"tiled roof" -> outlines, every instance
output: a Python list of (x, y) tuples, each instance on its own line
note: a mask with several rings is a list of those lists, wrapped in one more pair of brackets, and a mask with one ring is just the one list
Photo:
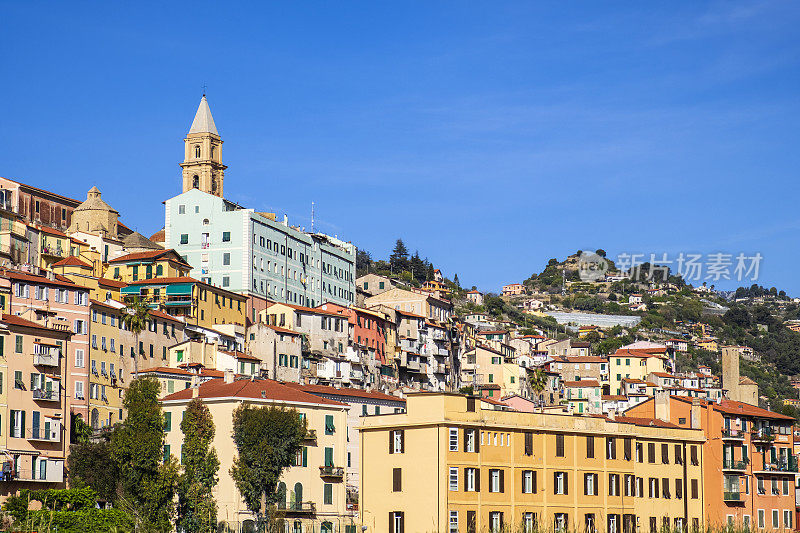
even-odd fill
[(43, 325), (23, 318), (16, 315), (2, 314), (2, 322), (12, 326), (32, 328), (55, 333), (71, 335), (71, 332), (49, 328)]
[(672, 423), (653, 418), (618, 416), (613, 421), (640, 426), (650, 426), (666, 428), (688, 429)]
[(565, 381), (564, 384), (565, 387), (599, 387), (599, 384), (597, 380), (579, 380), (577, 381)]
[(280, 333), (298, 336), (301, 336), (302, 334), (289, 329), (264, 323), (258, 323), (261, 325)]
[(68, 237), (66, 233), (60, 231), (50, 227), (46, 226), (39, 226), (36, 228), (43, 232), (61, 237), (67, 238)]
[[(308, 403), (326, 405), (334, 407), (346, 406), (346, 404), (324, 398), (305, 392), (270, 379), (249, 379), (237, 380), (231, 383), (227, 383), (222, 379), (214, 379), (199, 385), (198, 397), (203, 398), (225, 398), (229, 397), (247, 399), (263, 399), (284, 402)], [(193, 396), (193, 389), (185, 389), (164, 397), (163, 401), (180, 400), (191, 400)]]
[(183, 277), (177, 277), (155, 278), (139, 280), (131, 282), (130, 285), (164, 284), (163, 285), (174, 283), (199, 283), (199, 281), (189, 276)]
[(74, 256), (70, 256), (57, 262), (52, 265), (55, 266), (78, 266), (91, 268), (91, 265), (80, 259)]
[(627, 397), (623, 395), (602, 395), (601, 398), (604, 401), (610, 401), (627, 400)]
[(678, 377), (674, 375), (669, 373), (659, 372), (652, 372), (652, 374), (658, 377), (667, 378), (676, 378)]
[(120, 288), (127, 286), (127, 283), (120, 281), (112, 279), (104, 278), (98, 278), (99, 285)]
[(55, 275), (55, 279), (49, 279), (44, 276), (39, 276), (22, 272), (9, 270), (0, 270), (0, 276), (22, 281), (27, 281), (33, 283), (38, 283), (48, 285), (66, 286), (75, 288), (84, 289), (63, 276), (59, 275)]
[(404, 399), (376, 391), (367, 391), (360, 389), (343, 387), (339, 388), (320, 385), (293, 383), (295, 382), (286, 382), (285, 385), (313, 394), (321, 394), (347, 397), (346, 396), (361, 398), (367, 398), (379, 400), (393, 401), (405, 403)]
[(555, 356), (554, 358), (554, 362), (576, 363), (604, 363), (608, 362), (607, 359), (601, 356)]
[(281, 302), (272, 302), (267, 304), (267, 309), (275, 305), (280, 305), (284, 306), (303, 312), (316, 314), (320, 314), (339, 317), (347, 317), (339, 312), (327, 311), (322, 309), (316, 308), (312, 308)]
[(148, 313), (153, 317), (160, 318), (166, 320), (170, 320), (175, 322), (182, 323), (180, 319), (166, 313), (160, 310), (152, 309)]
[(131, 253), (109, 260), (109, 263), (115, 263), (151, 259), (157, 259), (168, 254), (173, 253), (178, 257), (172, 259), (186, 266), (190, 266), (180, 258), (180, 256), (172, 249), (164, 250), (166, 249), (157, 249), (159, 250), (154, 250), (142, 252), (137, 252)]

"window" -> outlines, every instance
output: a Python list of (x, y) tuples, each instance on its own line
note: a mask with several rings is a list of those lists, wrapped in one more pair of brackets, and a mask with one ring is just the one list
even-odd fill
[(674, 456), (675, 464), (679, 465), (683, 464), (682, 449), (681, 445), (679, 444), (675, 444), (674, 449)]
[(230, 260), (231, 256), (231, 254), (227, 252), (225, 253), (223, 253), (223, 265), (227, 266), (231, 264)]
[(164, 415), (164, 431), (167, 432), (171, 431), (171, 413), (169, 412), (165, 412)]
[(533, 455), (533, 432), (525, 432), (524, 437), (524, 453), (527, 457)]
[(608, 437), (606, 440), (606, 458), (609, 460), (616, 460), (616, 440), (612, 437)]
[(636, 446), (636, 461), (640, 463), (644, 461), (643, 456), (643, 444), (637, 441)]
[(676, 477), (675, 482), (675, 498), (678, 499), (682, 499), (683, 497), (683, 484), (682, 479)]
[(690, 448), (690, 454), (691, 464), (694, 466), (698, 466), (699, 462), (698, 460), (697, 449), (697, 445), (692, 445)]
[(593, 496), (597, 495), (598, 479), (597, 474), (591, 473), (584, 473), (584, 495), (589, 496)]
[(565, 457), (564, 438), (564, 434), (558, 434), (555, 436), (556, 444), (556, 451), (555, 453), (556, 457)]
[(568, 513), (555, 513), (555, 530), (559, 532), (566, 532), (568, 525)]
[(449, 511), (449, 533), (459, 533), (459, 527), (458, 529), (459, 524), (458, 519), (458, 511)]
[(402, 492), (402, 472), (401, 468), (393, 468), (393, 492)]
[(777, 529), (780, 527), (779, 518), (779, 512), (777, 509), (773, 509), (772, 512), (772, 525), (773, 529)]
[(189, 238), (188, 234), (181, 234), (180, 237), (180, 244), (188, 244), (189, 240)]
[(477, 429), (464, 429), (464, 451), (470, 453), (479, 451), (479, 445), (477, 441)]
[(655, 463), (655, 458), (656, 452), (655, 443), (648, 443), (648, 463)]
[(783, 521), (784, 519), (783, 525), (784, 529), (789, 530), (793, 529), (792, 528), (792, 511), (788, 510), (784, 510), (783, 513)]
[(404, 533), (404, 513), (400, 511), (395, 511), (390, 513), (390, 533)]
[(761, 529), (765, 528), (765, 510), (760, 508), (757, 512), (757, 513), (758, 528), (762, 528)]
[(662, 481), (661, 485), (662, 493), (662, 497), (666, 499), (670, 499), (671, 498), (670, 489), (669, 491), (670, 486), (668, 478), (663, 478)]
[(586, 457), (589, 458), (593, 458), (595, 457), (594, 450), (594, 437), (592, 436), (587, 436), (586, 439)]
[(458, 428), (449, 428), (449, 451), (458, 451)]
[(476, 468), (464, 468), (464, 490), (471, 492), (478, 492), (480, 489), (480, 485), (479, 481), (480, 475), (480, 471)]
[(504, 471), (501, 469), (490, 469), (489, 472), (490, 485), (489, 486), (489, 492), (500, 493), (504, 492)]
[(458, 484), (459, 486), (458, 477), (458, 467), (449, 467), (449, 491), (458, 491)]
[(330, 435), (334, 434), (335, 430), (333, 419), (333, 415), (326, 415), (325, 418), (325, 433), (326, 435)]
[(225, 287), (229, 287), (230, 285), (230, 277), (228, 276), (223, 276), (222, 281), (222, 286)]
[(554, 472), (554, 494), (560, 495), (564, 495), (568, 494), (568, 472)]
[(522, 493), (532, 494), (536, 492), (536, 472), (529, 470), (523, 470), (522, 473)]
[(691, 498), (696, 500), (699, 496), (698, 495), (699, 492), (698, 487), (698, 480), (696, 479), (692, 479), (691, 482)]
[(325, 483), (324, 486), (323, 500), (323, 504), (330, 505), (332, 504), (332, 490), (333, 486), (329, 483)]
[(226, 231), (222, 233), (222, 242), (230, 242), (231, 238), (231, 233), (230, 231)]
[(615, 474), (611, 473), (613, 474), (609, 474), (609, 485), (608, 496), (620, 496), (620, 479), (619, 474)]
[(669, 464), (669, 445), (666, 443), (662, 443), (661, 447), (662, 463), (663, 464)]
[(393, 430), (389, 432), (390, 436), (390, 447), (389, 454), (400, 453), (404, 453), (404, 430)]

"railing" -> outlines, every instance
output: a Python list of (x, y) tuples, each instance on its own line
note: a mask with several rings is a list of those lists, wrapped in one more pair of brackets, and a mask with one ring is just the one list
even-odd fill
[(754, 431), (752, 432), (751, 437), (753, 440), (767, 442), (772, 442), (775, 437), (773, 430), (768, 427), (760, 430)]
[(60, 390), (45, 390), (35, 388), (32, 390), (33, 400), (54, 401), (60, 401)]
[(723, 459), (723, 469), (741, 470), (745, 470), (749, 461), (745, 460)]
[(56, 424), (56, 426), (32, 428), (28, 431), (28, 440), (44, 441), (51, 442), (60, 442), (60, 426)]
[(309, 441), (315, 441), (317, 438), (317, 434), (316, 430), (312, 429), (308, 429), (305, 436), (304, 435), (304, 440)]
[(52, 366), (59, 366), (59, 354), (51, 354), (33, 353), (33, 365)]
[(723, 496), (723, 500), (727, 502), (736, 502), (741, 501), (741, 496), (739, 491), (731, 492), (733, 491), (724, 491)]
[(798, 472), (798, 466), (797, 459), (792, 456), (788, 462), (782, 461), (775, 463), (770, 463), (764, 464), (762, 471), (773, 472)]
[(727, 428), (722, 430), (722, 437), (728, 439), (745, 439), (745, 432), (741, 430)]
[(344, 473), (344, 467), (338, 467), (326, 465), (327, 466), (319, 466), (320, 472), (321, 477), (343, 477)]
[(278, 502), (278, 510), (284, 510), (288, 513), (303, 513), (303, 514), (316, 512), (316, 502), (307, 501), (305, 502), (284, 502)]
[(45, 245), (41, 247), (41, 253), (44, 255), (62, 257), (64, 254), (63, 250), (59, 247), (51, 247)]

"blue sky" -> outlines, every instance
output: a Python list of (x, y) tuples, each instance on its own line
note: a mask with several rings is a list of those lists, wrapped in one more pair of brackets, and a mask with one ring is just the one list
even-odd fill
[(226, 196), (249, 207), (288, 214), (292, 223), (309, 227), (311, 202), (315, 201), (318, 227), (384, 257), (398, 237), (466, 285), (492, 290), (541, 270), (548, 259), (602, 246), (613, 257), (620, 253), (762, 253), (759, 282), (800, 296), (798, 184), (800, 101), (800, 4), (789, 1), (699, 3), (534, 2), (116, 3), (1, 2), (0, 55), (1, 62), (0, 174), (78, 198), (96, 184), (129, 225), (149, 236), (163, 225), (163, 200), (179, 193), (183, 143), (204, 86), (224, 145)]

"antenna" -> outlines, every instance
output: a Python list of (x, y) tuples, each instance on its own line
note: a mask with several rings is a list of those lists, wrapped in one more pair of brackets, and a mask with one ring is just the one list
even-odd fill
[(203, 96), (205, 97), (206, 95), (207, 85), (204, 83), (203, 87), (202, 85), (203, 91)]
[(315, 228), (314, 227), (314, 222), (315, 214), (314, 207), (315, 209), (315, 204), (312, 200), (311, 205), (311, 233), (314, 233)]

